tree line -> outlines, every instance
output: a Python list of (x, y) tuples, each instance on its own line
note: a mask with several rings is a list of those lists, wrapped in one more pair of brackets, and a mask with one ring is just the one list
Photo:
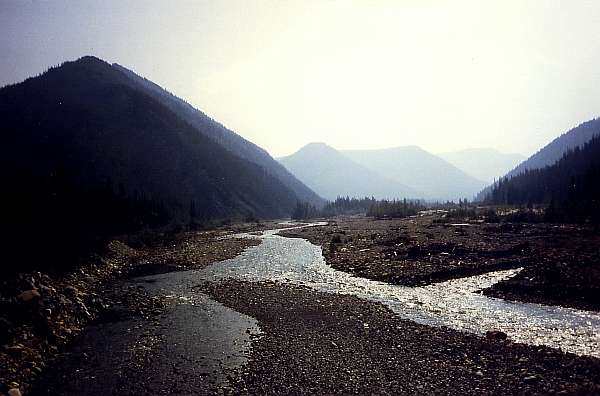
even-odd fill
[(303, 220), (322, 217), (330, 217), (340, 215), (367, 214), (367, 216), (379, 218), (392, 218), (405, 217), (417, 214), (420, 210), (424, 210), (425, 206), (421, 201), (404, 199), (402, 200), (378, 200), (373, 197), (356, 198), (342, 197), (338, 197), (336, 200), (327, 202), (323, 208), (319, 209), (305, 202), (298, 202), (292, 214), (292, 219), (299, 220)]
[(534, 205), (544, 205), (554, 221), (595, 222), (600, 223), (600, 137), (596, 136), (583, 146), (572, 149), (566, 152), (561, 159), (554, 164), (540, 169), (527, 170), (520, 174), (509, 178), (503, 178), (494, 184), (485, 202), (489, 204), (495, 204), (532, 207)]

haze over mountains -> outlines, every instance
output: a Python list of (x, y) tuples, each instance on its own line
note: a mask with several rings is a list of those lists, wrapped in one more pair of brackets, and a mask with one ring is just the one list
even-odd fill
[[(153, 213), (164, 212), (186, 222), (191, 216), (200, 219), (224, 219), (248, 216), (271, 217), (287, 217), (299, 201), (321, 206), (323, 198), (334, 199), (338, 196), (393, 198), (420, 198), (443, 201), (470, 198), (483, 189), (492, 176), (519, 160), (519, 155), (503, 154), (490, 149), (476, 149), (434, 155), (415, 146), (396, 147), (387, 149), (338, 151), (322, 143), (308, 144), (297, 152), (276, 162), (265, 150), (246, 140), (162, 88), (118, 64), (111, 65), (95, 57), (85, 57), (73, 62), (68, 62), (39, 76), (0, 90), (0, 111), (6, 130), (1, 151), (4, 177), (8, 180), (42, 180), (50, 175), (51, 181), (43, 185), (52, 190), (57, 179), (87, 190), (105, 186), (123, 198), (154, 203)], [(600, 120), (592, 120), (581, 125), (558, 138), (508, 174), (554, 163), (568, 149), (589, 141), (600, 129)], [(18, 177), (9, 169), (20, 169)]]
[(523, 155), (515, 153), (503, 153), (491, 148), (472, 148), (451, 152), (437, 153), (438, 156), (470, 175), (480, 180), (490, 183), (504, 175), (527, 158)]
[(338, 196), (360, 197), (373, 196), (378, 199), (390, 199), (404, 197), (419, 198), (421, 193), (400, 183), (392, 178), (387, 177), (356, 163), (343, 154), (331, 147), (323, 143), (309, 143), (292, 155), (278, 159), (284, 166), (304, 183), (320, 195), (330, 200), (334, 200)]
[(446, 161), (415, 146), (397, 147), (391, 149), (339, 151), (322, 143), (312, 143), (305, 146), (296, 153), (278, 160), (290, 171), (319, 194), (332, 200), (338, 195), (347, 195), (353, 197), (373, 196), (377, 198), (423, 198), (433, 200), (456, 200), (464, 198), (470, 198), (485, 186), (485, 182), (475, 179)]
[(375, 150), (362, 150), (342, 151), (342, 153), (354, 161), (378, 173), (387, 175), (396, 181), (401, 182), (420, 192), (422, 198), (433, 200), (455, 200), (472, 197), (485, 185), (484, 181), (478, 180), (444, 160), (416, 146), (406, 146)]

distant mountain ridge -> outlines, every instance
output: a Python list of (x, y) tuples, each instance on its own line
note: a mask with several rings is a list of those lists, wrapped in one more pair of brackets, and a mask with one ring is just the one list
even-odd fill
[(470, 175), (478, 179), (489, 183), (501, 177), (521, 163), (526, 157), (520, 154), (512, 153), (503, 153), (491, 148), (473, 148), (450, 152), (446, 152), (435, 154)]
[(410, 146), (376, 150), (361, 150), (339, 151), (323, 143), (310, 143), (291, 155), (278, 159), (282, 164), (316, 192), (330, 199), (338, 195), (347, 195), (353, 197), (373, 196), (377, 198), (423, 198), (431, 200), (457, 200), (461, 198), (470, 198), (486, 184), (472, 177), (444, 160), (415, 146)]
[(476, 179), (443, 159), (432, 154), (416, 146), (405, 146), (392, 148), (373, 150), (353, 150), (341, 151), (344, 155), (356, 162), (380, 174), (390, 178), (422, 193), (421, 198), (432, 200), (456, 200), (464, 198), (471, 198), (485, 186), (485, 182)]
[(323, 143), (309, 143), (290, 156), (279, 158), (280, 162), (291, 172), (309, 187), (327, 199), (333, 200), (339, 196), (361, 197), (372, 196), (379, 199), (410, 198), (418, 198), (420, 193), (392, 179), (381, 175), (353, 161), (335, 149)]

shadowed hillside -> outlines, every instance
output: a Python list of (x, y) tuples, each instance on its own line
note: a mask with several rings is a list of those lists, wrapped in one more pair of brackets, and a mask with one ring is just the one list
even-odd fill
[(189, 222), (204, 223), (222, 219), (267, 218), (289, 216), (297, 201), (296, 194), (278, 179), (258, 165), (233, 154), (183, 120), (167, 107), (139, 89), (133, 89), (131, 79), (111, 65), (93, 57), (85, 57), (73, 62), (68, 62), (39, 76), (0, 90), (0, 117), (3, 123), (0, 159), (4, 189), (2, 210), (7, 226), (3, 228), (11, 244), (25, 252), (24, 245), (32, 238), (43, 236), (44, 244), (53, 251), (59, 251), (70, 243), (73, 251), (106, 235), (174, 222), (185, 223)]
[(557, 207), (568, 216), (568, 220), (584, 220), (590, 218), (596, 223), (600, 218), (600, 137), (596, 137), (580, 147), (578, 146), (564, 154), (562, 158), (553, 165), (538, 169), (526, 170), (518, 175), (501, 179), (492, 189), (488, 201), (492, 203), (514, 205), (551, 204), (550, 212)]
[(593, 119), (580, 124), (576, 127), (569, 130), (545, 146), (536, 153), (509, 172), (506, 176), (512, 176), (517, 175), (528, 169), (536, 169), (551, 165), (560, 159), (568, 150), (584, 144), (589, 141), (595, 136), (600, 135), (600, 119)]
[(502, 176), (521, 162), (527, 158), (520, 154), (509, 154), (503, 153), (491, 148), (475, 148), (451, 152), (439, 153), (437, 155), (468, 174), (480, 180), (490, 183)]
[[(531, 170), (543, 168), (554, 164), (562, 158), (570, 150), (574, 149), (583, 145), (588, 142), (594, 137), (600, 135), (600, 119), (593, 119), (580, 124), (576, 127), (571, 129), (555, 139), (505, 175), (509, 178), (518, 175), (528, 170)], [(494, 185), (491, 185), (482, 190), (477, 196), (477, 200), (484, 200), (489, 199), (489, 195)]]
[(263, 149), (233, 132), (195, 108), (183, 100), (173, 95), (161, 87), (146, 79), (139, 76), (132, 71), (114, 63), (113, 67), (121, 71), (131, 79), (134, 88), (139, 89), (166, 106), (181, 118), (189, 123), (199, 131), (219, 144), (224, 148), (238, 156), (262, 167), (270, 174), (274, 176), (297, 195), (299, 200), (309, 203), (318, 207), (323, 205), (324, 200), (308, 188), (274, 159)]

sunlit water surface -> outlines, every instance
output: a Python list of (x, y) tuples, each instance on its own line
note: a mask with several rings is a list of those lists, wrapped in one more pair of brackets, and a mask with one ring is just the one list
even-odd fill
[(439, 283), (423, 287), (403, 287), (353, 276), (347, 273), (335, 270), (326, 264), (320, 247), (298, 238), (286, 238), (276, 235), (279, 230), (268, 230), (260, 236), (241, 234), (236, 236), (262, 239), (262, 244), (250, 248), (235, 258), (214, 264), (194, 274), (194, 278), (212, 281), (229, 278), (251, 281), (275, 281), (307, 286), (320, 291), (353, 295), (372, 301), (383, 303), (400, 316), (426, 325), (445, 326), (458, 330), (481, 334), (489, 330), (502, 330), (514, 341), (537, 345), (545, 345), (581, 355), (589, 355), (600, 357), (600, 314), (568, 308), (546, 306), (538, 304), (514, 302), (484, 296), (478, 291), (517, 274), (521, 269), (501, 271)]

